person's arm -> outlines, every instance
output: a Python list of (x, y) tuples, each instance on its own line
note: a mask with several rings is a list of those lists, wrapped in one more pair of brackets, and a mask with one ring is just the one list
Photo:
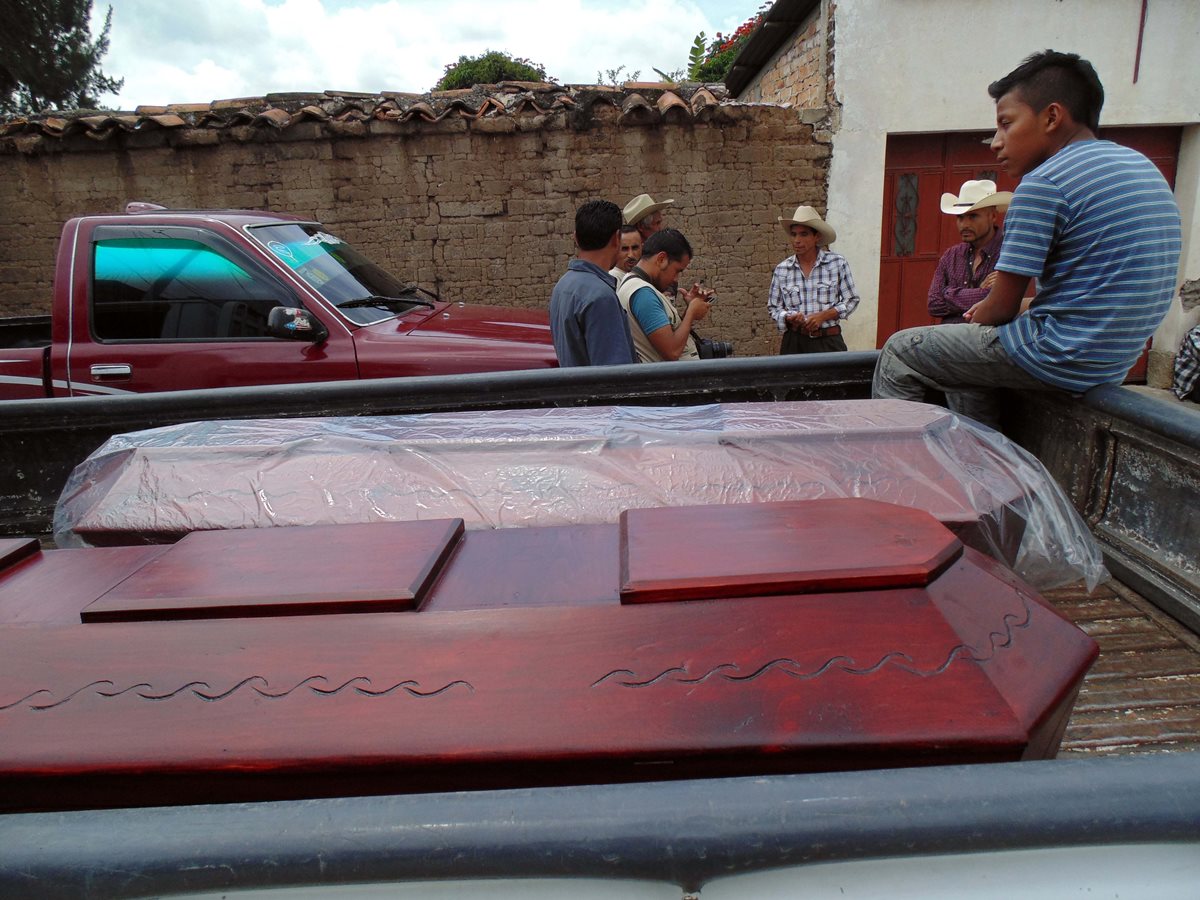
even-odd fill
[(1009, 322), (1019, 314), (1023, 297), (1031, 277), (997, 270), (995, 283), (985, 298), (965, 311), (964, 320), (979, 325), (1000, 325)]
[(840, 317), (838, 308), (834, 305), (826, 309), (808, 316), (804, 316), (802, 326), (804, 332), (810, 336), (816, 336), (820, 333), (821, 325), (827, 322), (836, 320)]
[(984, 299), (988, 295), (990, 286), (982, 286), (977, 288), (963, 287), (947, 287), (943, 293), (943, 306), (945, 311), (935, 315), (948, 316), (956, 316), (963, 315), (969, 309)]
[(778, 273), (773, 273), (770, 288), (768, 302), (768, 313), (776, 323), (778, 330), (782, 333), (788, 329), (788, 320), (789, 312), (784, 305), (782, 289)]
[(960, 310), (955, 309), (948, 304), (946, 298), (949, 265), (953, 254), (953, 248), (942, 256), (934, 273), (927, 296), (927, 303), (928, 311), (931, 316), (941, 317), (960, 314)]
[(833, 308), (838, 319), (846, 319), (852, 314), (859, 304), (861, 299), (857, 292), (856, 286), (847, 259), (838, 256), (838, 298), (835, 302)]
[(705, 318), (710, 308), (707, 298), (703, 292), (694, 288), (683, 295), (688, 301), (688, 305), (678, 326), (673, 329), (669, 322), (647, 334), (648, 339), (657, 352), (666, 360), (678, 360), (687, 344), (693, 324)]

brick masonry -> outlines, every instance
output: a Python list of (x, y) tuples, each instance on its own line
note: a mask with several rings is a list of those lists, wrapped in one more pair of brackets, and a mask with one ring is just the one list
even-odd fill
[(796, 32), (762, 68), (739, 94), (740, 99), (755, 102), (787, 103), (802, 108), (824, 107), (832, 71), (825, 58), (826, 36), (821, 26), (823, 12), (829, 15), (829, 23), (832, 28), (832, 6), (819, 3)]
[(645, 105), (621, 96), (618, 103), (403, 121), (358, 117), (345, 121), (299, 120), (281, 128), (276, 120), (189, 127), (47, 136), (27, 133), (0, 142), (0, 315), (49, 312), (55, 247), (63, 221), (75, 215), (119, 211), (127, 200), (147, 200), (178, 208), (250, 208), (283, 211), (319, 220), (400, 277), (432, 287), (445, 299), (545, 309), (552, 286), (572, 254), (573, 209), (587, 198), (606, 197), (622, 205), (639, 192), (677, 200), (665, 222), (684, 231), (697, 251), (691, 270), (719, 292), (720, 301), (700, 330), (706, 335), (736, 342), (738, 356), (777, 352), (778, 335), (764, 308), (772, 269), (790, 250), (774, 218), (804, 202), (824, 209), (829, 152), (828, 133), (819, 118), (779, 106), (723, 102), (685, 116), (643, 90)]

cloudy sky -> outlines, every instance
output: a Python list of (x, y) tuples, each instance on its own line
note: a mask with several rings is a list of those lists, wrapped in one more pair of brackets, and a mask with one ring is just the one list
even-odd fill
[(643, 80), (657, 80), (652, 67), (670, 71), (685, 67), (691, 43), (698, 32), (729, 34), (758, 11), (762, 0), (636, 0), (626, 3), (598, 0), (269, 0), (211, 0), (176, 2), (153, 0), (95, 0), (93, 34), (98, 34), (110, 4), (113, 10), (109, 52), (101, 63), (105, 74), (126, 79), (119, 95), (100, 98), (110, 108), (133, 109), (136, 105), (197, 102), (253, 96), (280, 91), (428, 91), (440, 77), (447, 63), (492, 49), (535, 61), (560, 83), (596, 83), (597, 73), (624, 66), (623, 78), (639, 69)]

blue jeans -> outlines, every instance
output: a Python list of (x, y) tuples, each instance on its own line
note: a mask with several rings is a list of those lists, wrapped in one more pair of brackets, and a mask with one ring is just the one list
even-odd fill
[(872, 397), (923, 402), (927, 388), (944, 392), (951, 410), (994, 428), (999, 426), (999, 408), (994, 388), (1004, 387), (1029, 390), (1052, 391), (1057, 389), (1036, 378), (1011, 360), (1001, 344), (997, 327), (964, 323), (913, 328), (891, 335), (881, 352), (873, 377)]

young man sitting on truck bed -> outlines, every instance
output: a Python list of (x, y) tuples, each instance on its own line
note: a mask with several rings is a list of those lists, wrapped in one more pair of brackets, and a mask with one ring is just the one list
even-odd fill
[[(991, 145), (1003, 169), (1022, 179), (1009, 207), (995, 283), (988, 295), (965, 312), (966, 323), (909, 329), (893, 335), (882, 350), (874, 375), (872, 396), (921, 401), (927, 388), (944, 391), (951, 409), (995, 428), (999, 413), (993, 387), (1081, 392), (1100, 384), (1121, 382), (1166, 313), (1173, 296), (1181, 250), (1180, 216), (1172, 192), (1152, 162), (1138, 152), (1096, 138), (1104, 93), (1093, 66), (1076, 55), (1047, 50), (1029, 57), (1016, 70), (988, 87), (996, 106), (997, 129)], [(1031, 278), (1038, 278), (1038, 291), (1026, 313), (1021, 313), (1022, 297)]]

